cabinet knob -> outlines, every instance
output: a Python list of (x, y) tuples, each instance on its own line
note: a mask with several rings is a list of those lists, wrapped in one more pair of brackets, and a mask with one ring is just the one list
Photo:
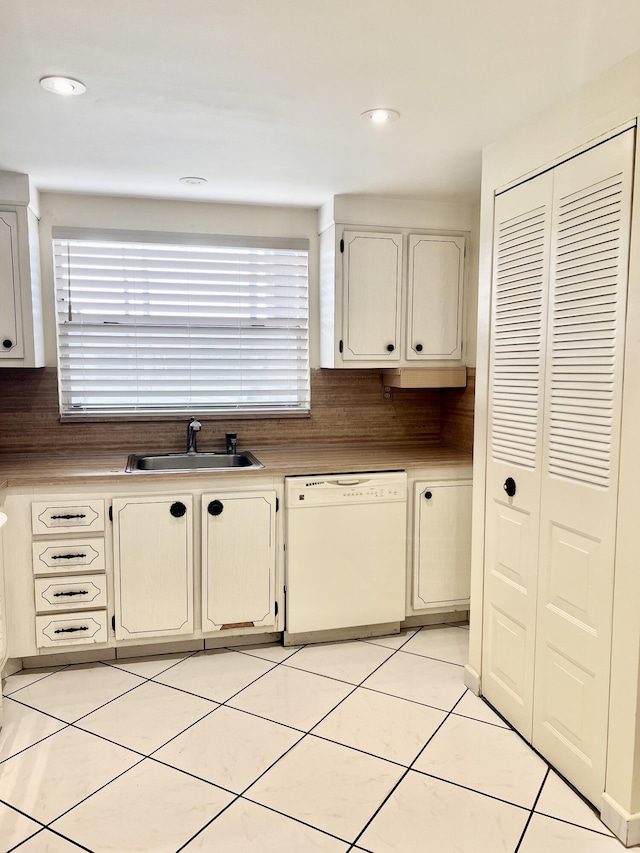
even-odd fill
[(6, 349), (10, 349), (13, 345), (13, 341), (9, 339), (4, 339), (2, 342), (2, 346)]
[(516, 484), (514, 478), (508, 477), (505, 481), (503, 487), (507, 495), (511, 497), (515, 496), (516, 492)]
[(219, 500), (214, 500), (209, 503), (208, 508), (208, 513), (212, 515), (212, 516), (216, 516), (220, 515), (223, 511), (223, 503)]
[(418, 352), (422, 352), (423, 350), (423, 345), (419, 343), (415, 345), (415, 351)]
[(392, 344), (388, 344), (386, 348), (388, 352), (392, 352), (395, 350), (395, 346)]
[(426, 491), (424, 495), (424, 496), (426, 500), (430, 500), (432, 497), (432, 492), (430, 491)]
[(173, 503), (170, 508), (170, 512), (173, 517), (179, 518), (185, 515), (187, 510), (186, 505), (179, 501)]

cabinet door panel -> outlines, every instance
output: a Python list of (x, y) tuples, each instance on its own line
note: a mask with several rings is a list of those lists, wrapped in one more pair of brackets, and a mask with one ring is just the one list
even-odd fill
[(251, 493), (223, 493), (203, 495), (202, 503), (203, 557), (202, 573), (203, 595), (203, 631), (220, 630), (226, 627), (255, 627), (275, 624), (275, 529), (276, 495), (275, 490)]
[(0, 210), (0, 355), (2, 359), (20, 358), (24, 357), (23, 344), (21, 337), (21, 316), (19, 268), (17, 234), (17, 217), (15, 213)]
[(447, 605), (461, 605), (469, 601), (470, 587), (471, 532), (471, 504), (472, 484), (431, 485), (415, 483), (415, 516), (413, 608), (417, 610), (429, 607), (441, 607)]
[(463, 294), (464, 238), (448, 236), (409, 235), (409, 247), (407, 326), (406, 351), (406, 360), (459, 359), (462, 353), (462, 314)]
[(344, 325), (343, 360), (373, 360), (392, 363), (400, 359), (400, 330), (402, 263), (402, 235), (393, 233), (356, 232), (344, 231)]
[[(131, 639), (156, 636), (189, 634), (193, 632), (192, 501), (192, 495), (180, 495), (169, 497), (137, 497), (113, 499), (114, 546), (114, 572), (116, 631), (116, 639)], [(171, 514), (182, 511), (176, 504), (182, 504), (187, 510), (181, 515)]]

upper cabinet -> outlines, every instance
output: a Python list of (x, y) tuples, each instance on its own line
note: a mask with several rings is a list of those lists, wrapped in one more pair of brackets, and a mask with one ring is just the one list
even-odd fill
[(395, 368), (462, 364), (463, 348), (462, 334), (463, 320), (465, 238), (462, 234), (430, 233), (423, 228), (354, 226), (332, 222), (320, 233), (321, 366), (333, 368)]
[(29, 185), (27, 176), (8, 172), (0, 172), (0, 367), (39, 367), (44, 365), (44, 351), (39, 266), (38, 219), (29, 205)]

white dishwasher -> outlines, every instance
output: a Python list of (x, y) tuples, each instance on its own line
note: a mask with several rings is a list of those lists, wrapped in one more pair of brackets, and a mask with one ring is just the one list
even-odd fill
[(294, 634), (402, 621), (405, 617), (406, 554), (406, 515), (407, 481), (405, 472), (388, 472), (286, 477), (285, 482), (286, 526), (286, 634)]

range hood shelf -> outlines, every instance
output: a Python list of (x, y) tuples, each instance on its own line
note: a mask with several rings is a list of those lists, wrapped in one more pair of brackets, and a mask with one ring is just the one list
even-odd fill
[(414, 368), (410, 367), (387, 369), (381, 370), (383, 385), (395, 388), (441, 388), (466, 387), (467, 381), (467, 369), (464, 365), (453, 367), (426, 367)]

